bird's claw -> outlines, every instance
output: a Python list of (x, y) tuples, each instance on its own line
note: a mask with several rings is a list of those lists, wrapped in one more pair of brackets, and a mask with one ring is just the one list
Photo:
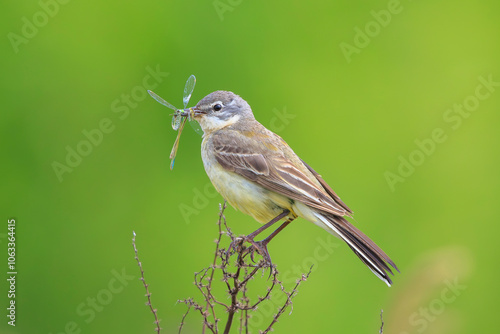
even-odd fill
[(240, 237), (236, 237), (231, 243), (226, 252), (226, 261), (228, 261), (231, 255), (231, 251), (234, 249), (235, 251), (239, 253), (240, 251), (240, 249), (244, 241), (244, 239)]
[(262, 256), (264, 263), (264, 267), (272, 267), (272, 263), (271, 258), (269, 252), (267, 248), (267, 244), (262, 242), (263, 241), (254, 241), (249, 243), (253, 244), (249, 247), (248, 251), (250, 252), (250, 255), (253, 262), (255, 262), (254, 257), (255, 252), (260, 253), (258, 254)]
[[(255, 252), (262, 256), (264, 263), (263, 267), (271, 267), (273, 266), (269, 252), (267, 248), (267, 244), (266, 240), (256, 241), (251, 238), (248, 238), (245, 236), (234, 239), (227, 250), (226, 253), (227, 260), (231, 254), (231, 250), (235, 249), (234, 250), (242, 255), (250, 254), (250, 258), (255, 264)], [(242, 251), (241, 248), (244, 242), (247, 242), (251, 244), (250, 246)]]

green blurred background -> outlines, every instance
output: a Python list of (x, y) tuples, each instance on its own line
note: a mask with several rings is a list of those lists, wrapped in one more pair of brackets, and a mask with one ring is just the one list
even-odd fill
[[(164, 333), (175, 333), (186, 306), (176, 304), (177, 299), (200, 296), (193, 285), (193, 273), (211, 264), (220, 196), (214, 194), (201, 163), (200, 136), (189, 128), (184, 131), (174, 171), (169, 170), (169, 154), (176, 135), (170, 125), (170, 111), (144, 94), (144, 84), (169, 101), (180, 106), (185, 79), (192, 73), (198, 78), (191, 105), (215, 89), (234, 90), (250, 103), (259, 121), (282, 136), (301, 157), (321, 173), (354, 212), (358, 227), (375, 240), (395, 261), (402, 272), (394, 277), (394, 287), (386, 288), (339, 240), (330, 241), (326, 232), (300, 219), (287, 229), (269, 246), (275, 262), (291, 283), (312, 264), (316, 264), (309, 280), (301, 286), (290, 317), (287, 311), (275, 328), (278, 333), (373, 333), (380, 328), (379, 312), (384, 309), (385, 333), (457, 333), (490, 332), (497, 324), (499, 266), (495, 246), (498, 232), (500, 86), (500, 26), (498, 1), (337, 1), (333, 2), (195, 1), (99, 2), (95, 1), (4, 2), (1, 17), (1, 173), (2, 177), (0, 242), (5, 277), (7, 219), (13, 217), (17, 220), (17, 327), (6, 325), (7, 287), (5, 278), (0, 286), (2, 311), (1, 333), (153, 333), (153, 318), (147, 307), (131, 243), (133, 229)], [(236, 234), (247, 234), (259, 226), (252, 219), (229, 207), (225, 214)], [(201, 317), (193, 313), (187, 317), (186, 333), (201, 333)], [(66, 161), (68, 150), (81, 150), (87, 155), (77, 159)], [(268, 322), (270, 312), (261, 309), (255, 318)], [(94, 144), (89, 146), (85, 133), (94, 133)], [(253, 333), (264, 327), (254, 322)], [(101, 137), (93, 129), (105, 129)]]

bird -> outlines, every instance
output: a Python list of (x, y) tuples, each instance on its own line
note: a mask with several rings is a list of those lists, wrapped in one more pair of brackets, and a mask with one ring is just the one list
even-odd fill
[[(389, 274), (394, 275), (391, 267), (399, 272), (397, 266), (382, 249), (346, 219), (353, 216), (351, 210), (316, 171), (301, 159), (283, 139), (257, 121), (250, 106), (244, 99), (232, 92), (219, 90), (211, 93), (203, 98), (193, 107), (181, 110), (181, 116), (191, 117), (198, 122), (203, 132), (201, 148), (201, 154), (204, 168), (214, 187), (231, 206), (264, 224), (260, 228), (244, 237), (244, 241), (248, 242), (271, 264), (267, 245), (275, 236), (295, 219), (299, 217), (311, 222), (344, 241), (367, 267), (389, 286), (393, 283)], [(280, 227), (263, 240), (255, 241), (256, 236), (280, 220), (285, 220)]]

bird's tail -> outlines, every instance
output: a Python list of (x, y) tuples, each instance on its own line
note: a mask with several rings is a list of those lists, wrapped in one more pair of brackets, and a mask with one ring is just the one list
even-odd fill
[(389, 286), (391, 286), (392, 281), (388, 274), (394, 275), (389, 265), (399, 272), (398, 268), (392, 260), (369, 238), (344, 218), (330, 214), (316, 211), (315, 216), (323, 223), (326, 230), (344, 240), (365, 265), (378, 277), (382, 280)]

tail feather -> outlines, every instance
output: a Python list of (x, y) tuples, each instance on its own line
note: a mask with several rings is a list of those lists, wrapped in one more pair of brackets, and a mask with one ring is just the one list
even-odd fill
[(389, 258), (385, 252), (381, 249), (368, 237), (350, 223), (343, 217), (317, 212), (316, 215), (329, 231), (333, 232), (346, 242), (353, 251), (360, 259), (372, 272), (389, 286), (393, 283), (388, 273), (394, 275), (389, 265), (399, 272), (398, 268), (393, 261)]

